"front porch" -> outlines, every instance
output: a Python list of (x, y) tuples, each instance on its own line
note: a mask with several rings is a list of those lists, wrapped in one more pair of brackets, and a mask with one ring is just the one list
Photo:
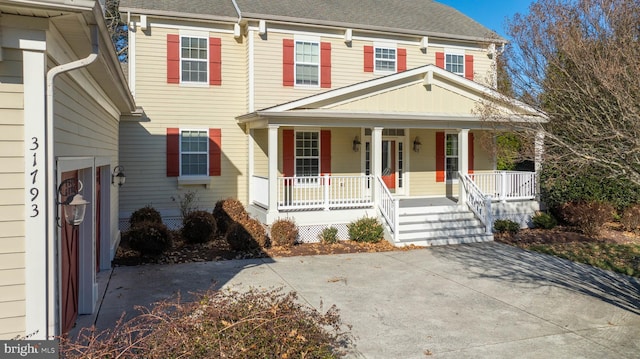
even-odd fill
[(301, 229), (301, 242), (317, 242), (317, 235), (326, 227), (333, 226), (339, 229), (339, 237), (347, 238), (346, 224), (364, 216), (379, 218), (385, 226), (387, 239), (397, 245), (426, 245), (474, 242), (491, 240), (493, 221), (499, 218), (512, 219), (524, 226), (528, 225), (531, 215), (539, 208), (536, 196), (536, 172), (499, 171), (490, 171), (468, 175), (459, 174), (459, 183), (455, 185), (457, 192), (454, 196), (422, 197), (398, 196), (391, 193), (382, 179), (370, 175), (352, 176), (276, 177), (275, 211), (270, 211), (269, 178), (252, 176), (251, 208), (254, 215), (268, 223), (269, 213), (275, 212), (278, 218), (286, 217), (293, 218)]

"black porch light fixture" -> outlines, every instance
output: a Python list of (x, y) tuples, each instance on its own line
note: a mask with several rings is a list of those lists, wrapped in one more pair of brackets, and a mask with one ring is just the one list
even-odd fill
[(90, 202), (86, 201), (81, 194), (79, 194), (83, 187), (82, 182), (75, 178), (71, 178), (62, 181), (58, 188), (58, 194), (63, 200), (57, 204), (62, 205), (65, 221), (72, 226), (78, 226), (83, 222), (86, 211), (86, 207)]
[(360, 140), (359, 136), (356, 135), (354, 138), (352, 145), (352, 148), (354, 152), (359, 152), (361, 143)]
[(415, 152), (419, 152), (421, 148), (422, 144), (419, 137), (417, 136), (416, 136), (413, 142), (413, 151)]
[(111, 175), (111, 183), (113, 184), (117, 184), (119, 188), (120, 187), (125, 183), (126, 179), (126, 177), (124, 173), (124, 167), (122, 166), (116, 166), (113, 171)]

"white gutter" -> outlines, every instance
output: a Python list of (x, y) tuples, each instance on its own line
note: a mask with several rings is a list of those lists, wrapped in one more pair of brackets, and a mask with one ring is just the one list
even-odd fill
[[(47, 192), (51, 190), (55, 191), (54, 196), (46, 192), (47, 204), (47, 218), (46, 223), (47, 243), (47, 287), (46, 291), (49, 298), (48, 303), (54, 303), (56, 299), (55, 296), (56, 290), (52, 292), (50, 286), (56, 283), (54, 275), (59, 275), (53, 270), (58, 259), (56, 255), (55, 247), (57, 244), (56, 238), (57, 210), (57, 190), (55, 161), (54, 150), (54, 80), (57, 75), (80, 68), (88, 66), (97, 59), (99, 52), (98, 30), (97, 25), (90, 25), (92, 50), (90, 54), (85, 58), (51, 68), (47, 73), (46, 82), (46, 122), (45, 126), (46, 156), (46, 166)], [(47, 330), (46, 337), (50, 338), (59, 333), (49, 333), (51, 325), (49, 322), (51, 308), (48, 305), (47, 312)]]

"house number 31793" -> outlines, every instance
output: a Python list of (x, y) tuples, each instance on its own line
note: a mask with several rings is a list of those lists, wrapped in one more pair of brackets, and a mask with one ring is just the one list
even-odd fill
[(38, 171), (36, 167), (38, 159), (38, 153), (39, 143), (37, 137), (32, 137), (32, 145), (29, 150), (30, 150), (33, 158), (32, 169), (34, 170), (30, 172), (31, 178), (31, 184), (34, 186), (29, 189), (31, 196), (30, 200), (32, 201), (31, 207), (32, 213), (30, 217), (34, 218), (38, 216), (40, 212), (38, 206), (35, 202), (39, 195), (40, 190), (39, 190), (37, 185), (38, 179)]

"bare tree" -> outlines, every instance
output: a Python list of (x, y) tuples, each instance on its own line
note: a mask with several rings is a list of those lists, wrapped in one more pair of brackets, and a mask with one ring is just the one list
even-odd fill
[(521, 101), (547, 114), (549, 120), (543, 124), (523, 125), (522, 119), (503, 118), (487, 100), (480, 111), (487, 120), (497, 123), (507, 121), (531, 138), (538, 132), (545, 135), (545, 160), (555, 163), (566, 175), (587, 168), (596, 168), (603, 176), (622, 178), (640, 186), (640, 6), (636, 0), (539, 0), (532, 4), (527, 15), (518, 14), (509, 22), (508, 32), (512, 40), (504, 54), (507, 60), (506, 69), (510, 75), (513, 94)]

